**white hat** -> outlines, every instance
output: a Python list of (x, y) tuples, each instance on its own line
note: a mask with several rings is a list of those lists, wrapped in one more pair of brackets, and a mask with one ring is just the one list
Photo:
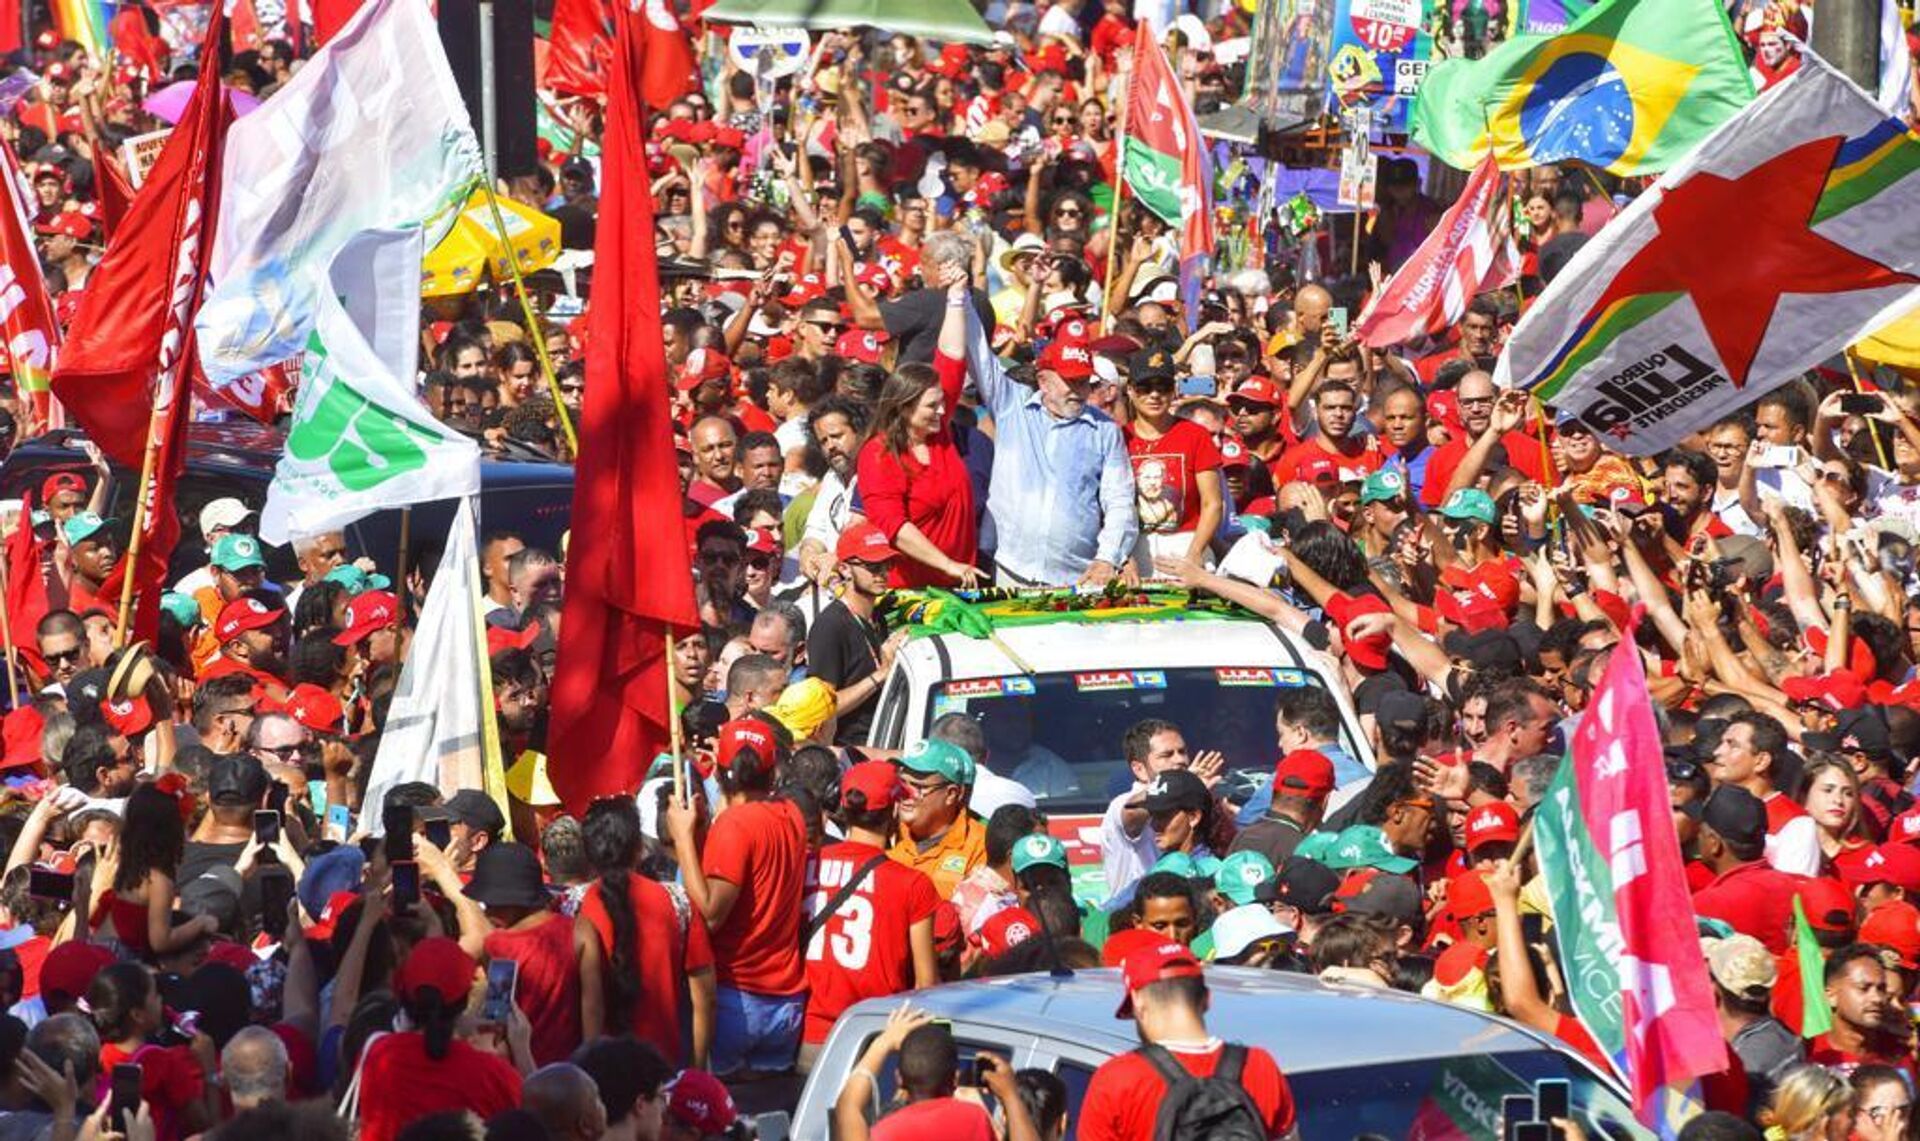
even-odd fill
[(221, 528), (232, 529), (254, 513), (239, 499), (231, 497), (221, 497), (210, 501), (201, 509), (198, 522), (203, 535), (210, 534), (213, 530)]
[(1030, 233), (1021, 233), (1012, 243), (1001, 250), (996, 259), (997, 265), (1002, 272), (1011, 273), (1013, 262), (1023, 255), (1043, 253), (1046, 249), (1045, 241), (1038, 235)]
[(1212, 926), (1216, 959), (1223, 960), (1238, 957), (1249, 947), (1261, 939), (1292, 934), (1293, 930), (1280, 923), (1265, 904), (1253, 903), (1232, 908), (1220, 914)]

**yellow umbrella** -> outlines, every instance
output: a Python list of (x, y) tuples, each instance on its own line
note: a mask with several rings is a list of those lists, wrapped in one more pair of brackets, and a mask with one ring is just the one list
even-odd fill
[(510, 241), (522, 274), (552, 266), (561, 251), (560, 226), (555, 219), (503, 196), (496, 199), (505, 228), (504, 238), (496, 224), (484, 189), (474, 191), (448, 235), (424, 258), (422, 269), (422, 297), (437, 297), (467, 293), (486, 280), (509, 281), (513, 272), (506, 252)]

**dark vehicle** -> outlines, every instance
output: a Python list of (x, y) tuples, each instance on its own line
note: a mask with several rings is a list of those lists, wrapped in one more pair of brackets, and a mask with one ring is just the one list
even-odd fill
[[(173, 505), (181, 521), (181, 538), (173, 559), (171, 582), (205, 563), (197, 516), (206, 503), (220, 497), (236, 497), (256, 512), (262, 507), (285, 436), (279, 429), (248, 423), (195, 423), (189, 426), (186, 462)], [(574, 469), (554, 462), (482, 459), (480, 533), (500, 529), (516, 531), (529, 544), (557, 553), (570, 516)], [(94, 484), (94, 471), (81, 445), (85, 434), (77, 430), (59, 430), (22, 442), (0, 465), (0, 497), (17, 498), (30, 488), (37, 498), (44, 479), (58, 472), (75, 472)], [(394, 574), (400, 550), (402, 512), (389, 509), (345, 526), (349, 554), (371, 557), (385, 574)], [(409, 566), (437, 557), (452, 519), (453, 499), (414, 505), (408, 525)], [(104, 514), (116, 521), (123, 543), (132, 526), (132, 504), (139, 472), (114, 464)], [(269, 579), (283, 583), (300, 578), (291, 545), (266, 548)]]

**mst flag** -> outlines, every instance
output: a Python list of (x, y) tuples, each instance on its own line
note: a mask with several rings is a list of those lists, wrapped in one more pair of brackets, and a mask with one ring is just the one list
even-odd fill
[(1180, 289), (1190, 315), (1214, 248), (1211, 163), (1193, 113), (1150, 25), (1142, 22), (1136, 30), (1134, 65), (1126, 101), (1127, 119), (1121, 175), (1138, 200), (1168, 225), (1180, 228)]
[(1864, 92), (1809, 53), (1801, 70), (1768, 90), (1640, 196), (1578, 253), (1521, 319), (1495, 368), (1498, 382), (1526, 389), (1633, 456), (1656, 453), (1824, 360), (1920, 301), (1920, 142), (1881, 112)]
[(283, 454), (277, 464), (260, 517), (260, 536), (271, 544), (332, 529), (379, 509), (479, 493), (480, 458), (477, 444), (434, 418), (413, 392), (418, 350), (418, 286), (422, 236), (418, 228), (398, 231), (369, 230), (350, 238), (336, 256), (326, 288), (316, 293), (317, 317), (302, 360), (301, 380)]
[(1522, 35), (1506, 41), (1479, 60), (1450, 60), (1435, 65), (1421, 82), (1412, 119), (1412, 140), (1452, 166), (1469, 170), (1492, 148), (1504, 170), (1578, 160), (1623, 176), (1663, 171), (1750, 100), (1752, 91), (1745, 62), (1719, 0), (1603, 0), (1554, 36)]
[(1385, 348), (1422, 333), (1437, 334), (1461, 320), (1471, 299), (1479, 292), (1512, 283), (1519, 263), (1507, 219), (1505, 181), (1491, 155), (1483, 159), (1461, 194), (1414, 253), (1380, 289), (1358, 319), (1354, 331), (1365, 345)]
[[(456, 508), (447, 540), (394, 694), (368, 780), (366, 805), (383, 803), (386, 792), (399, 784), (418, 781), (434, 785), (447, 795), (464, 788), (482, 788), (505, 808), (505, 791), (489, 672), (480, 666), (486, 659), (480, 568), (473, 501), (462, 497)], [(375, 835), (384, 828), (377, 812), (367, 812), (362, 823)]]
[(609, 70), (600, 220), (595, 243), (595, 278), (588, 318), (586, 382), (572, 509), (561, 639), (551, 690), (550, 780), (574, 813), (599, 795), (632, 794), (669, 734), (667, 636), (670, 631), (694, 637), (699, 629), (686, 543), (660, 540), (663, 524), (677, 528), (682, 502), (669, 405), (670, 384), (663, 346), (652, 202), (645, 160), (639, 87), (645, 68), (644, 16), (614, 4), (616, 30)]
[(1722, 1069), (1726, 1060), (1706, 968), (1695, 931), (1679, 845), (1673, 829), (1661, 738), (1647, 695), (1647, 682), (1637, 653), (1613, 653), (1594, 698), (1582, 716), (1564, 761), (1537, 810), (1533, 830), (1543, 882), (1547, 885), (1560, 959), (1576, 1014), (1626, 1080), (1644, 1120), (1655, 1110), (1655, 1092)]
[(334, 256), (351, 236), (363, 230), (422, 226), (430, 249), (453, 223), (482, 170), (481, 156), (426, 0), (369, 0), (339, 33), (268, 100), (235, 125), (227, 152), (226, 183), (231, 190), (223, 207), (210, 271), (214, 282), (198, 321), (202, 362), (209, 382), (220, 388), (304, 348)]
[(36, 434), (50, 425), (50, 374), (59, 337), (58, 327), (30, 230), (32, 212), (25, 193), (26, 184), (11, 146), (0, 144), (0, 183), (4, 183), (5, 202), (0, 202), (0, 336), (18, 388), (28, 401), (22, 438)]

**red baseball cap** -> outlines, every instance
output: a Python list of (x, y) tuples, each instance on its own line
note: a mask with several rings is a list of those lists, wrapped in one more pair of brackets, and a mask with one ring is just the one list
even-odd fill
[(58, 472), (46, 477), (41, 486), (41, 503), (48, 502), (55, 496), (64, 492), (75, 492), (83, 495), (87, 494), (87, 483), (84, 477), (74, 472)]
[(152, 710), (144, 696), (136, 696), (115, 701), (101, 700), (100, 707), (102, 717), (119, 735), (131, 738), (152, 727), (156, 719)]
[(1387, 668), (1389, 650), (1392, 644), (1391, 631), (1384, 631), (1357, 639), (1347, 636), (1347, 629), (1355, 619), (1368, 614), (1390, 614), (1391, 610), (1383, 600), (1372, 594), (1352, 595), (1336, 591), (1325, 603), (1325, 612), (1340, 630), (1347, 656), (1363, 670), (1379, 671)]
[(345, 731), (345, 710), (341, 702), (329, 691), (310, 683), (302, 683), (293, 688), (286, 703), (286, 712), (302, 725), (314, 732), (340, 734)]
[(1920, 966), (1920, 909), (1905, 900), (1892, 900), (1872, 910), (1860, 926), (1858, 937), (1860, 942), (1887, 947), (1895, 951), (1903, 967), (1910, 970)]
[(1055, 372), (1064, 379), (1069, 381), (1085, 379), (1094, 375), (1092, 351), (1083, 343), (1075, 343), (1063, 337), (1056, 337), (1043, 351), (1036, 362), (1036, 369)]
[(709, 348), (694, 348), (688, 355), (676, 380), (676, 388), (681, 391), (691, 391), (705, 382), (730, 376), (732, 368), (731, 361), (723, 354)]
[(284, 608), (272, 607), (252, 597), (243, 597), (229, 602), (220, 610), (215, 623), (215, 630), (218, 641), (223, 644), (246, 632), (266, 628), (285, 617), (287, 612)]
[(797, 309), (813, 299), (824, 296), (826, 289), (824, 280), (819, 273), (808, 273), (795, 280), (787, 292), (780, 299), (782, 305), (788, 309)]
[(477, 965), (456, 940), (442, 936), (426, 938), (415, 945), (395, 974), (394, 989), (403, 1001), (412, 998), (421, 989), (431, 987), (438, 991), (442, 999), (455, 1006), (463, 1005), (469, 992)]
[(75, 999), (85, 997), (94, 976), (114, 963), (115, 957), (111, 951), (101, 945), (82, 941), (70, 941), (56, 946), (48, 953), (41, 966), (40, 985), (43, 993), (57, 993)]
[(1111, 934), (1101, 947), (1102, 967), (1120, 967), (1130, 954), (1139, 949), (1156, 946), (1165, 941), (1165, 937), (1156, 932), (1140, 928), (1129, 928)]
[(860, 329), (850, 329), (841, 334), (835, 344), (834, 352), (837, 356), (869, 364), (878, 364), (881, 358), (882, 345), (887, 341), (887, 335), (883, 332)]
[(1920, 842), (1920, 807), (1916, 807), (1894, 818), (1889, 827), (1888, 840), (1909, 843)]
[(1325, 798), (1335, 788), (1335, 775), (1332, 761), (1323, 753), (1314, 749), (1299, 749), (1286, 754), (1276, 766), (1273, 785), (1276, 792), (1317, 800)]
[(879, 528), (868, 522), (862, 521), (849, 525), (840, 535), (836, 544), (836, 558), (841, 561), (858, 561), (869, 564), (875, 564), (899, 558), (899, 552)]
[(1883, 843), (1864, 859), (1839, 866), (1839, 874), (1845, 883), (1856, 888), (1876, 883), (1888, 883), (1899, 887), (1911, 895), (1920, 896), (1920, 847), (1904, 843)]
[(1790, 701), (1822, 704), (1835, 711), (1859, 707), (1867, 703), (1868, 696), (1866, 688), (1856, 675), (1846, 670), (1833, 673), (1809, 677), (1793, 677), (1782, 680), (1781, 688)]
[(896, 766), (887, 761), (866, 761), (849, 767), (841, 778), (841, 787), (843, 799), (847, 792), (858, 791), (862, 794), (866, 810), (876, 810), (897, 804), (904, 794), (904, 786)]
[(1451, 987), (1460, 985), (1473, 970), (1485, 970), (1490, 960), (1486, 950), (1477, 944), (1465, 941), (1459, 941), (1452, 944), (1435, 959), (1433, 978), (1443, 986)]
[(667, 1087), (667, 1110), (677, 1120), (703, 1136), (720, 1134), (731, 1128), (739, 1115), (726, 1085), (707, 1071), (690, 1069), (681, 1072)]
[(858, 284), (881, 294), (891, 294), (894, 284), (894, 278), (883, 263), (875, 262), (858, 271), (855, 278)]
[[(1839, 933), (1853, 929), (1856, 921), (1856, 900), (1847, 885), (1833, 878), (1820, 877), (1800, 880), (1793, 885), (1811, 927), (1817, 932)], [(1786, 933), (1782, 932), (1778, 937), (1772, 939), (1756, 934), (1771, 950), (1785, 950)]]
[(1453, 877), (1449, 882), (1447, 897), (1447, 907), (1455, 920), (1463, 920), (1483, 915), (1496, 909), (1485, 875), (1476, 871), (1467, 871)]
[(1465, 823), (1465, 844), (1469, 854), (1484, 844), (1502, 842), (1517, 842), (1520, 830), (1518, 813), (1512, 805), (1504, 801), (1493, 801), (1477, 807), (1470, 812)]
[(67, 211), (56, 215), (47, 221), (36, 223), (35, 230), (44, 235), (63, 235), (76, 240), (83, 240), (91, 235), (94, 229), (94, 222), (83, 214), (73, 211)]
[(1239, 400), (1278, 408), (1283, 402), (1283, 397), (1279, 389), (1269, 378), (1262, 376), (1251, 376), (1238, 384), (1226, 397), (1230, 400)]
[(988, 957), (996, 957), (1040, 934), (1042, 929), (1039, 919), (1024, 907), (1007, 907), (995, 913), (982, 924), (980, 931), (982, 945)]
[(398, 625), (400, 611), (397, 596), (388, 591), (366, 591), (352, 598), (347, 605), (345, 613), (347, 628), (334, 637), (335, 644), (343, 647), (355, 645), (377, 631)]
[(1116, 1011), (1116, 1018), (1130, 1019), (1133, 1013), (1132, 998), (1133, 992), (1157, 982), (1180, 978), (1203, 977), (1202, 967), (1187, 946), (1162, 938), (1149, 945), (1128, 953), (1121, 966), (1125, 993)]
[(770, 768), (779, 762), (780, 745), (772, 728), (766, 721), (753, 717), (744, 717), (723, 724), (717, 732), (716, 763), (718, 768), (729, 769), (736, 758), (744, 751), (751, 750), (763, 766)]
[(1435, 609), (1441, 617), (1471, 633), (1503, 628), (1509, 625), (1507, 609), (1482, 586), (1474, 589), (1455, 592), (1443, 589), (1436, 592)]

